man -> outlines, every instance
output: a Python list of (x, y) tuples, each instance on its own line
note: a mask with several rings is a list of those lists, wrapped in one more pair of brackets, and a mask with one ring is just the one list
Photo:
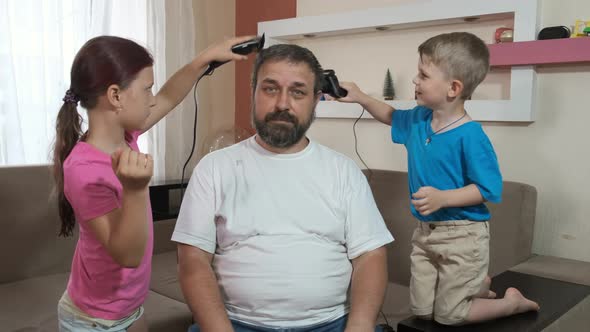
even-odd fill
[(178, 243), (179, 277), (183, 293), (198, 325), (193, 326), (190, 331), (220, 332), (231, 331), (354, 331), (372, 332), (382, 303), (387, 281), (386, 253), (384, 245), (393, 241), (377, 208), (365, 177), (352, 160), (308, 139), (305, 135), (314, 118), (314, 110), (321, 96), (322, 69), (314, 55), (307, 49), (294, 45), (276, 45), (263, 50), (257, 57), (252, 77), (253, 105), (252, 118), (258, 134), (247, 140), (205, 156), (195, 168), (185, 195), (172, 239)]

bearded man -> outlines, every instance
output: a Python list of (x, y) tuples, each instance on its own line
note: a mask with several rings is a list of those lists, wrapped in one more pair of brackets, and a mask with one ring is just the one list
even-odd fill
[(269, 47), (258, 54), (252, 74), (252, 120), (257, 133), (249, 139), (206, 155), (194, 169), (185, 194), (172, 239), (178, 243), (179, 279), (184, 296), (196, 323), (188, 331), (351, 331), (371, 332), (380, 330), (375, 324), (383, 299), (387, 281), (386, 244), (394, 241), (378, 210), (365, 176), (351, 159), (307, 138), (306, 133), (315, 118), (315, 108), (321, 97), (322, 69), (312, 52), (300, 46), (283, 44)]

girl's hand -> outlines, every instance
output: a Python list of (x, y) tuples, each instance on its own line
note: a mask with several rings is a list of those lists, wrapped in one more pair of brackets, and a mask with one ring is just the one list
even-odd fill
[(427, 216), (437, 211), (442, 208), (446, 205), (446, 200), (444, 192), (433, 187), (425, 186), (427, 187), (421, 187), (417, 192), (413, 194), (411, 202), (419, 213), (424, 216)]
[(247, 59), (247, 56), (234, 53), (231, 51), (231, 47), (237, 44), (256, 38), (255, 34), (250, 36), (244, 36), (231, 38), (224, 41), (216, 43), (210, 46), (198, 55), (203, 59), (205, 63), (209, 63), (213, 61), (223, 62), (227, 61), (236, 60), (243, 60)]
[(117, 177), (120, 181), (124, 189), (134, 191), (138, 191), (146, 189), (153, 173), (153, 160), (150, 155), (141, 153), (130, 149), (117, 149), (111, 156), (112, 167)]

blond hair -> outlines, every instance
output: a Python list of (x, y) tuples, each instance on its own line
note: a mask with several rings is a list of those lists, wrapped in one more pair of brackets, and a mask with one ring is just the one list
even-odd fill
[(485, 78), (489, 70), (489, 51), (485, 43), (479, 38), (471, 33), (463, 32), (452, 32), (454, 33), (441, 34), (433, 37), (425, 41), (417, 48), (420, 55), (421, 61), (430, 61), (446, 73), (449, 78), (458, 80), (463, 83), (464, 88), (461, 94), (461, 99), (469, 99), (475, 89)]

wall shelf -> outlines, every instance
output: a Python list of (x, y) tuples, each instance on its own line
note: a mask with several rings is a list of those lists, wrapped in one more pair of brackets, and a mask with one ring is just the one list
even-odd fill
[(529, 41), (494, 44), (488, 45), (490, 52), (490, 62), (491, 66), (510, 66), (533, 65), (579, 63), (590, 62), (590, 37), (573, 38)]
[[(514, 40), (512, 44), (490, 45), (490, 51), (496, 54), (514, 53), (511, 48), (519, 47), (520, 42), (534, 41), (538, 30), (539, 0), (505, 0), (483, 1), (461, 0), (429, 0), (383, 8), (378, 8), (334, 14), (300, 17), (258, 23), (258, 34), (266, 33), (267, 45), (295, 42), (311, 35), (317, 37), (344, 35), (359, 33), (374, 32), (383, 27), (390, 29), (403, 29), (469, 22), (475, 19), (479, 21), (514, 18)], [(536, 82), (535, 66), (524, 64), (511, 67), (510, 100), (468, 100), (466, 105), (472, 118), (478, 121), (530, 122), (535, 120)], [(321, 102), (316, 109), (317, 117), (340, 118), (357, 118), (362, 110), (358, 105), (333, 102)], [(415, 101), (393, 101), (392, 106), (405, 109), (415, 105)], [(509, 61), (513, 61), (515, 57), (509, 57)], [(517, 64), (505, 64), (511, 66)]]
[[(501, 121), (520, 122), (525, 121), (519, 114), (511, 111), (511, 100), (467, 100), (465, 106), (470, 116), (478, 121)], [(352, 103), (343, 103), (335, 101), (321, 101), (316, 108), (316, 114), (317, 118), (358, 118), (362, 111), (362, 106)], [(410, 109), (416, 106), (416, 102), (412, 100), (395, 100), (385, 102), (397, 109)], [(373, 119), (373, 117), (366, 111), (361, 118), (366, 119)]]

